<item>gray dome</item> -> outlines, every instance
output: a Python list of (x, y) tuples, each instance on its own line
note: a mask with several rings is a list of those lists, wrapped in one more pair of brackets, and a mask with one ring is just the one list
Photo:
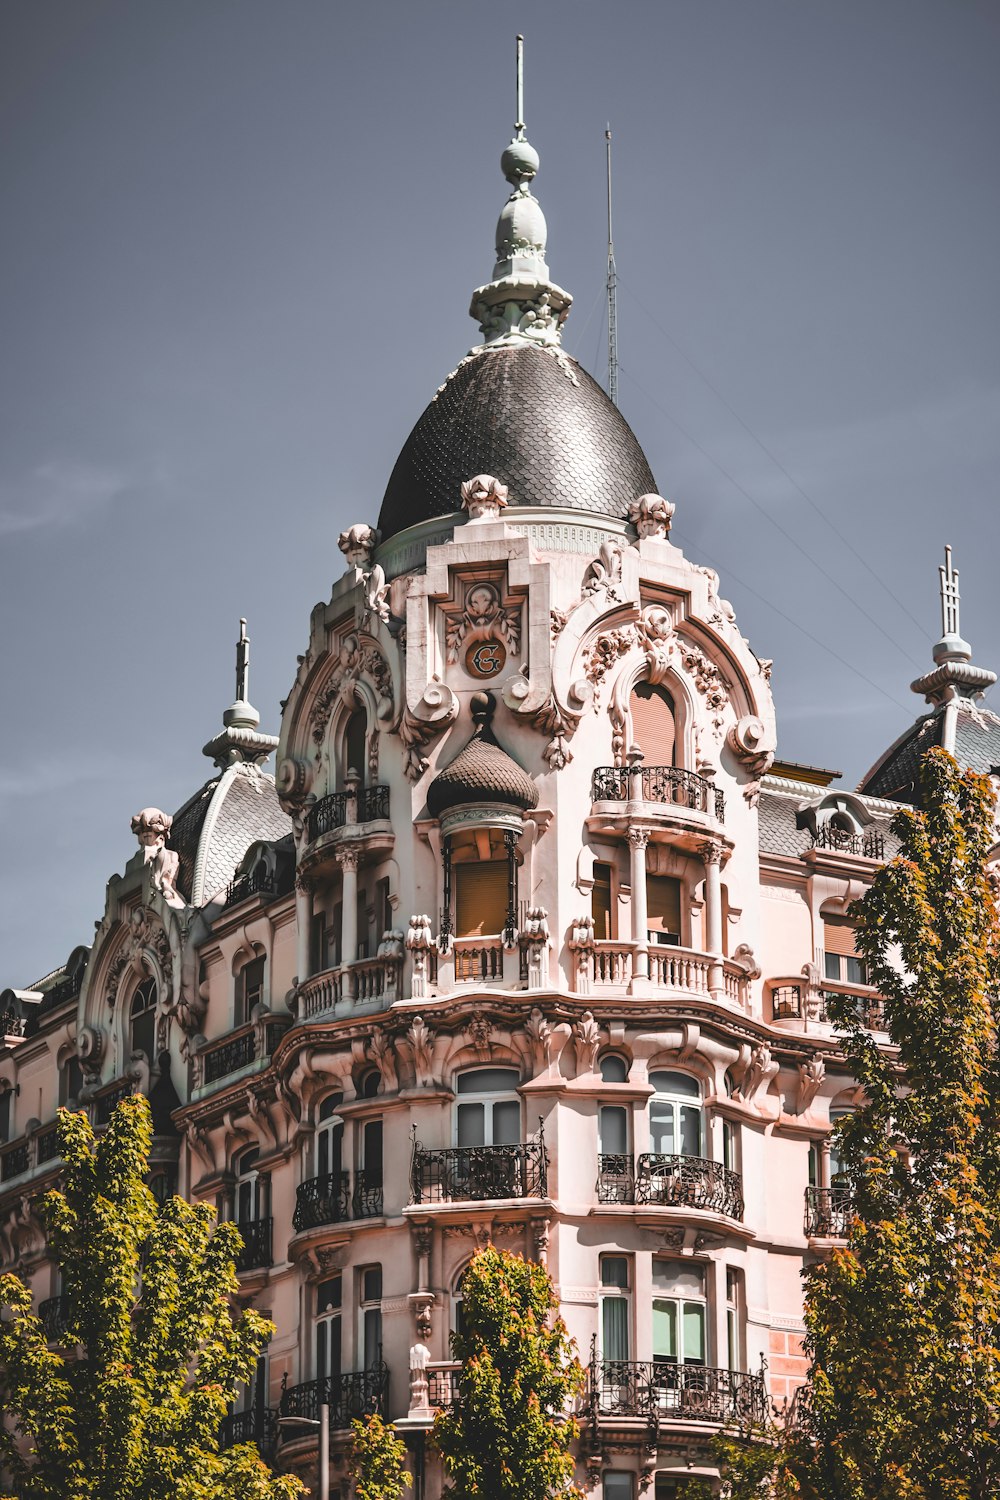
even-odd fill
[(487, 349), (466, 359), (439, 390), (407, 439), (389, 480), (377, 525), (385, 539), (420, 521), (459, 512), (461, 483), (480, 472), (493, 475), (508, 487), (510, 505), (565, 507), (623, 519), (630, 501), (656, 491), (656, 483), (634, 433), (602, 389), (576, 362), (563, 353), (522, 345)]

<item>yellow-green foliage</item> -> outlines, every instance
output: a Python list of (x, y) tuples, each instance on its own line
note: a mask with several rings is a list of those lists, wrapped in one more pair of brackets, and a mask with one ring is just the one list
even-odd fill
[(472, 1258), (462, 1280), (463, 1331), (452, 1335), (453, 1355), (461, 1364), (456, 1405), (435, 1417), (433, 1436), (450, 1482), (447, 1493), (457, 1500), (555, 1500), (580, 1494), (573, 1482), (574, 1463), (569, 1449), (579, 1429), (567, 1410), (584, 1385), (584, 1375), (562, 1321), (554, 1316), (556, 1304), (551, 1281), (544, 1267), (490, 1246)]
[(356, 1418), (352, 1423), (352, 1445), (350, 1459), (350, 1472), (358, 1500), (401, 1500), (405, 1487), (412, 1483), (412, 1477), (404, 1468), (406, 1453), (405, 1443), (396, 1436), (393, 1426), (384, 1422), (378, 1414), (370, 1414), (362, 1420)]
[(238, 1288), (233, 1262), (241, 1244), (234, 1224), (215, 1224), (213, 1209), (174, 1198), (159, 1206), (145, 1184), (151, 1136), (149, 1102), (137, 1095), (119, 1104), (103, 1137), (97, 1140), (85, 1116), (60, 1110), (58, 1129), (65, 1167), (63, 1190), (47, 1193), (40, 1206), (52, 1254), (61, 1267), (69, 1322), (58, 1349), (48, 1349), (40, 1321), (32, 1314), (30, 1293), (17, 1276), (0, 1276), (0, 1300), (11, 1312), (0, 1326), (0, 1397), (14, 1429), (0, 1433), (0, 1462), (25, 1500), (288, 1500), (302, 1492), (297, 1479), (272, 1476), (251, 1444), (218, 1453), (217, 1432), (230, 1400), (249, 1379), (274, 1327), (252, 1310), (233, 1320), (230, 1297)]
[(901, 811), (894, 822), (902, 853), (881, 871), (857, 907), (858, 945), (885, 1003), (888, 1030), (898, 1049), (898, 1063), (884, 1057), (844, 1002), (836, 1018), (853, 1071), (864, 1089), (865, 1102), (840, 1129), (840, 1149), (851, 1183), (856, 1214), (847, 1248), (807, 1273), (808, 1348), (814, 1361), (807, 1430), (815, 1445), (801, 1486), (812, 1500), (977, 1500), (1000, 1496), (1000, 1135), (1000, 1072), (997, 1052), (998, 928), (984, 862), (994, 839), (992, 789), (988, 779), (963, 772), (947, 754), (934, 749), (922, 761), (924, 812)]

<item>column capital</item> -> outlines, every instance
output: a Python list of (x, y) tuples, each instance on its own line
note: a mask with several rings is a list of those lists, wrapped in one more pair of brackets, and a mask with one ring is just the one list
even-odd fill
[(630, 846), (633, 850), (641, 850), (646, 848), (649, 842), (651, 835), (651, 829), (640, 827), (630, 827), (627, 831), (627, 839)]
[(353, 848), (341, 848), (336, 853), (336, 859), (343, 872), (356, 872), (360, 863), (360, 851)]
[(722, 856), (722, 846), (718, 841), (706, 840), (699, 847), (698, 852), (705, 865), (720, 865)]

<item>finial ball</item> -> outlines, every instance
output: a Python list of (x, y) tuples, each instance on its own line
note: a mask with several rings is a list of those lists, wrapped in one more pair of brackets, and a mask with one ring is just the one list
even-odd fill
[(540, 163), (540, 156), (527, 140), (512, 140), (501, 155), (501, 169), (505, 178), (516, 187), (532, 180), (537, 173)]

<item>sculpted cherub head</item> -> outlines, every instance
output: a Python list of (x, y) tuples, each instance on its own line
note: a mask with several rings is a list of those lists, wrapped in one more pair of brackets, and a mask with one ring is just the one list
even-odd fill
[(675, 508), (673, 503), (656, 494), (646, 494), (631, 502), (628, 509), (629, 519), (636, 529), (640, 538), (651, 537), (666, 538), (669, 533), (671, 523)]
[(163, 847), (172, 825), (172, 817), (156, 808), (150, 807), (143, 809), (131, 819), (131, 828), (142, 846), (148, 848)]

